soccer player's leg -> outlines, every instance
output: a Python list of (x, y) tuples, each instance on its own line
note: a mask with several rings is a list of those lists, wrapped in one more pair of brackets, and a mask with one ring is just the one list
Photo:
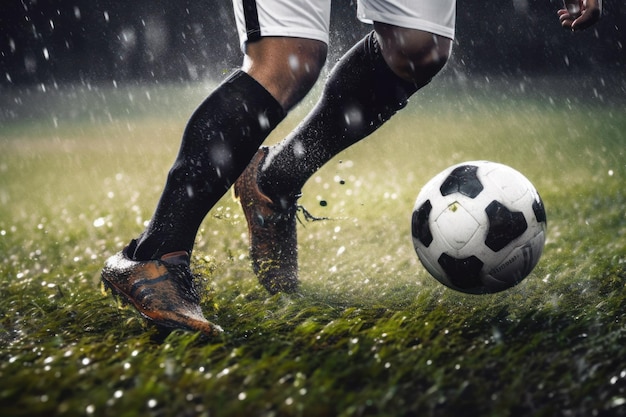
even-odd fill
[[(309, 91), (318, 77), (326, 58), (330, 9), (330, 1), (292, 0), (288, 2), (280, 0), (264, 0), (265, 5), (274, 4), (274, 13), (266, 14), (267, 7), (247, 8), (237, 15), (242, 43), (246, 51), (246, 61), (244, 67), (248, 73), (268, 86), (268, 90), (287, 108), (291, 107)], [(297, 273), (296, 196), (277, 198), (268, 196), (258, 182), (257, 176), (265, 160), (267, 148), (261, 148), (256, 154), (246, 170), (234, 184), (234, 194), (240, 201), (248, 226), (251, 263), (260, 283), (271, 293), (296, 291), (298, 287)], [(241, 32), (242, 27), (249, 26), (249, 21), (258, 24), (259, 31), (253, 27)]]
[[(159, 326), (200, 331), (212, 335), (218, 327), (210, 324), (202, 315), (189, 261), (198, 229), (206, 214), (227, 191), (247, 166), (263, 141), (285, 116), (287, 111), (306, 94), (317, 77), (325, 60), (326, 44), (321, 40), (292, 38), (281, 40), (280, 36), (268, 38), (260, 37), (248, 40), (244, 65), (218, 86), (196, 110), (187, 123), (178, 155), (170, 171), (162, 194), (154, 214), (146, 229), (123, 250), (108, 260), (102, 272), (103, 282), (139, 310), (143, 316)], [(244, 34), (255, 33), (244, 28)], [(247, 7), (255, 2), (246, 2)]]
[[(266, 221), (267, 215), (248, 215), (248, 221), (251, 235), (251, 255), (259, 278), (268, 275), (274, 283), (284, 282), (289, 289), (298, 281), (295, 213), (297, 208), (296, 202), (306, 181), (323, 165), (340, 152), (371, 134), (407, 104), (409, 97), (429, 82), (444, 66), (451, 49), (454, 19), (449, 18), (454, 11), (454, 1), (438, 1), (449, 8), (440, 22), (424, 22), (422, 17), (411, 19), (413, 27), (400, 26), (394, 22), (407, 23), (406, 16), (397, 16), (396, 20), (388, 14), (369, 10), (362, 17), (383, 17), (373, 25), (375, 29), (343, 56), (331, 72), (318, 103), (296, 130), (280, 143), (259, 153), (253, 163), (235, 186), (235, 192), (244, 188), (243, 183), (251, 184), (252, 176), (257, 189), (263, 190), (267, 207), (272, 207), (272, 221)], [(255, 236), (272, 236), (275, 243), (288, 220), (290, 237), (273, 250), (258, 251), (255, 261)], [(250, 223), (258, 220), (256, 233)], [(437, 29), (440, 33), (431, 32), (420, 27)], [(414, 16), (423, 16), (417, 9)], [(415, 2), (417, 8), (422, 2)]]

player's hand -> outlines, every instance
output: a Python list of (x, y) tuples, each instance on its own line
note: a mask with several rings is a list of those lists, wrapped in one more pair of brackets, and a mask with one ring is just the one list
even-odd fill
[(600, 18), (602, 11), (602, 0), (564, 0), (564, 8), (559, 10), (558, 13), (559, 18), (562, 27), (576, 31), (585, 29), (596, 23)]

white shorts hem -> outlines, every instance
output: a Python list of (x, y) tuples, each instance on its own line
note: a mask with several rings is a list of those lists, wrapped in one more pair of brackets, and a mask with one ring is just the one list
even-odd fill
[[(262, 34), (263, 32), (263, 37), (282, 37), (299, 38), (317, 40), (329, 44), (329, 34), (326, 32), (312, 29), (302, 28), (297, 29), (282, 27), (273, 27), (263, 27)], [(241, 45), (242, 51), (248, 39), (241, 39)]]
[(455, 33), (455, 29), (428, 21), (416, 18), (404, 18), (400, 16), (392, 15), (387, 15), (383, 13), (378, 13), (370, 11), (368, 12), (359, 13), (358, 19), (364, 23), (371, 24), (374, 22), (379, 22), (406, 28), (421, 30), (446, 37), (447, 38), (454, 39)]

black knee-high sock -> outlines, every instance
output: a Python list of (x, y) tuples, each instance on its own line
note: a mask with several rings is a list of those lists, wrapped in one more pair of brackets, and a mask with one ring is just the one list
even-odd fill
[(199, 226), (208, 212), (225, 193), (245, 168), (265, 138), (285, 116), (283, 108), (267, 90), (245, 72), (237, 71), (216, 88), (192, 115), (185, 128), (179, 153), (169, 173), (165, 187), (153, 217), (148, 226), (138, 239), (134, 256), (136, 260), (156, 259), (166, 253), (182, 250), (191, 252)]
[(273, 198), (291, 197), (299, 193), (305, 182), (325, 163), (341, 151), (364, 138), (376, 130), (394, 114), (406, 105), (408, 99), (419, 87), (400, 78), (392, 72), (382, 57), (373, 31), (346, 53), (332, 70), (319, 101), (303, 122), (283, 141), (271, 148), (262, 170), (260, 185), (264, 192)]

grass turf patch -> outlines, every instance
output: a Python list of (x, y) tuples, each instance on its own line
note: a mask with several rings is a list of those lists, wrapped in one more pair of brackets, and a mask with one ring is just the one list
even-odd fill
[[(329, 163), (307, 183), (301, 201), (312, 213), (331, 219), (300, 226), (302, 294), (269, 296), (256, 282), (248, 263), (245, 219), (228, 195), (209, 214), (198, 237), (192, 267), (206, 289), (201, 302), (208, 318), (226, 329), (224, 336), (207, 341), (185, 332), (174, 332), (161, 343), (133, 309), (120, 306), (98, 284), (102, 262), (142, 230), (158, 199), (186, 119), (208, 86), (139, 87), (123, 89), (63, 89), (53, 93), (22, 92), (0, 134), (0, 410), (3, 415), (220, 415), (386, 416), (415, 415), (555, 416), (624, 415), (626, 403), (625, 281), (626, 277), (625, 103), (619, 94), (588, 97), (561, 90), (559, 80), (526, 80), (526, 84), (442, 82), (421, 92), (394, 121)], [(483, 158), (511, 165), (529, 178), (543, 196), (548, 217), (548, 240), (539, 266), (516, 288), (491, 296), (468, 296), (443, 288), (420, 267), (410, 240), (410, 213), (419, 189), (430, 177), (451, 164)], [(284, 137), (311, 103), (304, 103), (267, 142)]]

